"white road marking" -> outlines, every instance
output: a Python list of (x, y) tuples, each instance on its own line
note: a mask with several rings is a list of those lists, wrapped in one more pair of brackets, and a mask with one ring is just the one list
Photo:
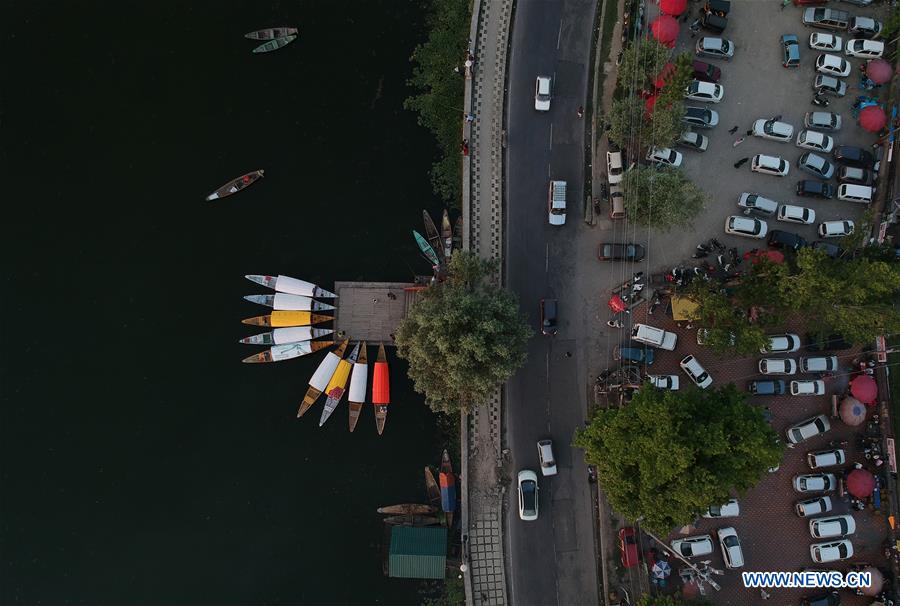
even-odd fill
[(549, 273), (549, 242), (547, 242), (545, 246), (545, 273)]
[(562, 23), (560, 20), (560, 24), (558, 32), (557, 49), (558, 50), (559, 50), (561, 41), (561, 37)]
[(553, 124), (551, 121), (550, 130), (549, 144), (549, 148), (552, 152), (553, 131)]

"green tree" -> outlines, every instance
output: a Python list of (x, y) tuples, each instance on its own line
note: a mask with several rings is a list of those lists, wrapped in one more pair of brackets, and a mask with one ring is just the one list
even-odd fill
[(628, 96), (621, 99), (614, 99), (608, 117), (610, 128), (607, 134), (610, 141), (621, 148), (628, 148), (634, 140), (634, 148), (639, 147), (639, 142), (642, 129), (649, 131), (649, 127), (645, 127), (646, 115), (644, 101), (636, 96)]
[(650, 88), (653, 82), (670, 60), (672, 51), (655, 39), (640, 38), (640, 40), (631, 42), (624, 50), (621, 61), (618, 67), (618, 86), (625, 90), (636, 91), (642, 88)]
[(654, 532), (666, 534), (673, 528), (691, 523), (708, 506), (728, 501), (733, 491), (742, 494), (760, 480), (768, 469), (781, 463), (782, 448), (775, 433), (763, 419), (761, 410), (745, 403), (743, 394), (732, 385), (717, 389), (658, 390), (647, 387), (640, 389), (626, 408), (600, 410), (585, 429), (577, 431), (574, 444), (585, 451), (586, 461), (596, 466), (598, 477), (613, 508), (628, 519), (637, 520)]
[(871, 238), (873, 224), (875, 220), (874, 208), (867, 208), (859, 220), (855, 221), (854, 230), (851, 234), (840, 239), (840, 246), (844, 249), (845, 253), (853, 254), (866, 246)]
[(443, 582), (437, 581), (424, 583), (424, 586), (420, 588), (419, 593), (421, 599), (421, 606), (465, 606), (465, 593), (463, 581), (454, 575), (447, 578)]
[(871, 343), (876, 336), (900, 332), (900, 309), (893, 304), (900, 285), (900, 264), (869, 258), (863, 255), (850, 259), (830, 259), (821, 251), (805, 248), (797, 254), (797, 271), (780, 283), (785, 299), (790, 302), (793, 309), (807, 318), (814, 332), (822, 333), (837, 332), (853, 343)]
[(786, 263), (776, 263), (765, 257), (759, 257), (750, 261), (748, 266), (733, 289), (734, 297), (740, 307), (749, 311), (747, 316), (752, 317), (752, 321), (762, 326), (769, 326), (782, 323), (784, 319), (784, 313), (790, 307), (779, 284), (790, 275), (790, 266)]
[(721, 290), (712, 290), (708, 283), (696, 279), (685, 290), (685, 295), (697, 305), (694, 320), (705, 332), (704, 345), (723, 353), (750, 355), (758, 351), (766, 342), (766, 333), (760, 325), (750, 323), (747, 311), (730, 296)]
[(685, 107), (683, 101), (679, 101), (668, 103), (658, 100), (652, 111), (649, 127), (642, 138), (641, 143), (649, 147), (671, 147), (680, 137), (685, 128), (683, 121), (685, 113)]
[(399, 356), (409, 362), (408, 373), (417, 391), (424, 394), (428, 405), (437, 412), (456, 412), (485, 403), (495, 388), (509, 378), (526, 360), (525, 344), (533, 332), (526, 323), (512, 294), (488, 282), (487, 278), (494, 271), (496, 264), (480, 259), (470, 252), (455, 253), (450, 263), (448, 279), (421, 292), (419, 298), (395, 333)]
[(431, 173), (433, 187), (436, 193), (455, 206), (460, 205), (462, 176), (459, 150), (464, 98), (464, 76), (461, 70), (467, 48), (470, 20), (469, 2), (465, 0), (431, 0), (427, 25), (429, 32), (428, 40), (415, 48), (410, 59), (413, 64), (412, 76), (407, 84), (418, 92), (405, 100), (404, 107), (418, 113), (418, 123), (432, 131), (441, 150), (442, 159), (433, 165)]
[(630, 170), (625, 173), (623, 184), (626, 208), (630, 219), (641, 225), (648, 225), (663, 231), (680, 226), (688, 226), (705, 205), (706, 195), (701, 189), (691, 182), (678, 170), (670, 168), (658, 168), (650, 166)]
[(695, 601), (688, 601), (682, 598), (673, 596), (644, 594), (638, 602), (638, 606), (704, 606), (709, 604), (707, 600)]

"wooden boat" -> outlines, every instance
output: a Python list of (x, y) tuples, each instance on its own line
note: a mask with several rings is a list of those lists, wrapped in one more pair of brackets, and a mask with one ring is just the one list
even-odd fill
[(448, 210), (444, 209), (442, 216), (441, 229), (441, 236), (445, 261), (449, 261), (452, 254), (452, 241), (453, 237), (451, 223), (450, 223)]
[(463, 217), (460, 215), (457, 219), (454, 225), (453, 236), (453, 250), (462, 250), (463, 221)]
[(277, 327), (306, 326), (318, 324), (332, 321), (333, 317), (325, 315), (315, 314), (308, 311), (274, 311), (270, 314), (248, 318), (241, 321), (243, 324), (276, 328)]
[(334, 374), (343, 356), (349, 341), (345, 339), (336, 350), (328, 353), (319, 365), (310, 380), (308, 389), (298, 410), (297, 417), (301, 417), (315, 402), (327, 386), (331, 378)]
[(244, 175), (230, 181), (206, 197), (206, 201), (221, 199), (236, 193), (244, 189), (264, 176), (264, 170), (260, 169)]
[(330, 329), (315, 329), (308, 327), (300, 327), (278, 328), (269, 332), (259, 334), (243, 338), (239, 342), (244, 344), (261, 345), (279, 345), (312, 340), (332, 334), (334, 331)]
[(337, 298), (336, 294), (321, 288), (315, 284), (287, 276), (281, 275), (277, 276), (259, 275), (244, 275), (247, 279), (282, 293), (298, 295), (315, 298)]
[(282, 361), (295, 358), (315, 352), (333, 345), (335, 341), (302, 341), (304, 342), (290, 343), (273, 346), (269, 349), (249, 357), (242, 360), (243, 363), (265, 363)]
[(291, 35), (298, 34), (298, 29), (291, 27), (276, 27), (274, 28), (269, 28), (252, 31), (244, 35), (245, 38), (259, 40), (270, 40)]
[(453, 515), (456, 508), (456, 483), (452, 468), (452, 464), (447, 450), (445, 449), (442, 454), (442, 461), (439, 476), (442, 510), (445, 512), (447, 527), (452, 528)]
[(440, 265), (440, 261), (434, 249), (422, 235), (413, 229), (414, 237), (421, 251), (428, 261), (432, 263), (432, 265)]
[(248, 295), (243, 297), (245, 300), (272, 308), (276, 310), (299, 311), (327, 311), (335, 309), (334, 306), (316, 301), (309, 297), (282, 293), (277, 293), (274, 295)]
[(268, 41), (260, 45), (253, 49), (252, 53), (265, 53), (274, 51), (284, 47), (297, 39), (297, 35), (289, 35), (287, 36), (279, 37)]
[(362, 342), (361, 351), (358, 359), (353, 368), (350, 381), (350, 386), (348, 394), (349, 406), (349, 431), (353, 432), (356, 426), (366, 398), (366, 393), (368, 373), (367, 354), (366, 342)]
[(437, 509), (433, 506), (421, 504), (399, 504), (397, 505), (386, 506), (377, 509), (377, 512), (382, 514), (401, 515), (424, 515), (436, 513)]
[(426, 494), (431, 505), (437, 507), (441, 502), (441, 492), (430, 467), (426, 465), (424, 469), (426, 489)]
[(439, 254), (437, 255), (441, 262), (444, 262), (443, 253), (443, 246), (441, 238), (437, 228), (430, 215), (426, 210), (423, 210), (423, 219), (425, 227), (425, 234), (430, 245)]
[(372, 400), (375, 410), (376, 427), (379, 435), (383, 433), (390, 397), (389, 372), (383, 343), (379, 345), (378, 352), (374, 368), (372, 391)]
[(329, 418), (339, 403), (345, 391), (352, 370), (358, 357), (361, 343), (357, 343), (352, 350), (347, 359), (342, 359), (339, 364), (334, 374), (331, 378), (324, 392), (327, 398), (324, 408), (320, 417), (319, 426), (321, 427)]
[(383, 520), (385, 524), (409, 526), (430, 526), (440, 524), (440, 520), (436, 517), (431, 516), (411, 515), (399, 515), (387, 517)]

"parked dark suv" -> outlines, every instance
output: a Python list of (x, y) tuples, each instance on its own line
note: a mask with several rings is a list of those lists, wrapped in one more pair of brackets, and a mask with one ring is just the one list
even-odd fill
[(833, 149), (833, 156), (836, 161), (846, 165), (861, 168), (872, 168), (875, 161), (872, 153), (859, 147), (841, 145)]
[(796, 251), (808, 245), (804, 238), (796, 234), (780, 230), (774, 230), (769, 233), (768, 242), (769, 248), (781, 248)]
[(835, 191), (833, 186), (825, 182), (813, 180), (802, 180), (797, 182), (796, 194), (799, 196), (820, 198), (827, 199), (833, 199)]
[(756, 380), (754, 381), (750, 381), (747, 385), (747, 390), (754, 395), (782, 395), (786, 393), (786, 385), (784, 380)]
[(822, 250), (829, 258), (838, 258), (844, 253), (843, 249), (839, 246), (830, 242), (822, 240), (817, 240), (810, 246), (817, 250)]
[(540, 304), (541, 326), (542, 334), (550, 336), (555, 335), (558, 331), (557, 315), (558, 299), (541, 299)]

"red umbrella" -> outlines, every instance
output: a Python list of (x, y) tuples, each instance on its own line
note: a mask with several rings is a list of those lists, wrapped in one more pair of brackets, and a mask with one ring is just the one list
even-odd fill
[(893, 71), (892, 66), (886, 61), (882, 59), (875, 59), (868, 62), (866, 66), (866, 76), (876, 84), (883, 84), (887, 82), (891, 79)]
[(608, 304), (610, 308), (613, 312), (618, 313), (625, 311), (627, 308), (627, 306), (623, 299), (618, 295), (614, 295), (609, 299)]
[(747, 251), (743, 256), (745, 260), (752, 260), (754, 264), (758, 262), (759, 259), (766, 258), (770, 261), (776, 264), (780, 264), (784, 262), (784, 255), (780, 251), (774, 250), (757, 251)]
[(686, 10), (687, 4), (687, 0), (661, 0), (660, 5), (660, 11), (665, 14), (675, 16), (682, 14)]
[(868, 497), (872, 494), (875, 484), (874, 476), (866, 470), (862, 469), (855, 469), (848, 475), (846, 483), (848, 492), (858, 498), (864, 498)]
[(661, 89), (665, 86), (666, 82), (676, 69), (674, 63), (668, 62), (664, 67), (661, 72), (657, 75), (654, 81), (654, 85), (656, 89)]
[(648, 117), (652, 114), (654, 108), (657, 100), (656, 95), (648, 97), (645, 103), (645, 111)]
[(852, 395), (861, 402), (865, 404), (871, 404), (875, 402), (878, 393), (876, 381), (870, 375), (862, 374), (855, 377), (850, 383), (850, 390)]
[(675, 41), (678, 37), (679, 27), (677, 20), (668, 15), (662, 15), (651, 24), (651, 30), (655, 38), (660, 42), (670, 48), (674, 47)]
[(865, 108), (859, 114), (858, 122), (862, 128), (870, 132), (879, 132), (887, 123), (887, 117), (884, 111), (881, 107), (873, 105)]

